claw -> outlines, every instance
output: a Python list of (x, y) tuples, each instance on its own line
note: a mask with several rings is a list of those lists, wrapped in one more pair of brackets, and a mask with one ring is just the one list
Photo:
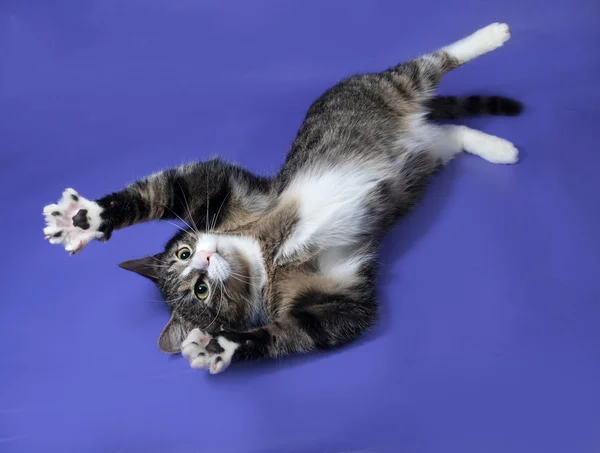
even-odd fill
[(73, 250), (69, 252), (69, 255), (75, 255), (77, 254), (83, 249), (84, 245), (83, 241), (79, 241), (79, 243), (77, 247)]

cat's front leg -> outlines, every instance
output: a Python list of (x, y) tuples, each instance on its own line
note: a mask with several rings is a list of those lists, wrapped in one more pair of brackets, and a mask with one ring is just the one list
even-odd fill
[(288, 355), (335, 348), (353, 340), (366, 330), (374, 321), (377, 309), (375, 300), (369, 289), (365, 297), (354, 299), (337, 295), (321, 294), (316, 292), (300, 296), (292, 308), (274, 322), (248, 331), (240, 332), (226, 330), (210, 335), (198, 329), (193, 329), (181, 346), (182, 353), (188, 360), (192, 368), (208, 369), (212, 375), (222, 372), (233, 362), (247, 360), (280, 358)]
[(109, 239), (113, 231), (151, 220), (178, 220), (191, 229), (202, 230), (221, 226), (231, 219), (238, 221), (255, 216), (267, 208), (271, 199), (271, 181), (266, 178), (260, 178), (237, 166), (215, 159), (191, 164), (159, 172), (128, 185), (125, 189), (107, 195), (94, 201), (83, 198), (72, 189), (67, 189), (58, 203), (46, 206), (43, 211), (46, 221), (45, 236), (52, 244), (62, 244), (70, 253), (77, 253), (93, 239)]
[(225, 370), (231, 364), (234, 355), (240, 344), (227, 339), (223, 336), (219, 335), (213, 336), (196, 328), (189, 333), (187, 337), (181, 345), (182, 355), (188, 359), (192, 368), (207, 369), (213, 374), (217, 374)]
[(45, 238), (52, 244), (62, 244), (71, 255), (80, 252), (86, 244), (95, 239), (109, 239), (110, 231), (105, 230), (101, 216), (103, 209), (98, 203), (88, 200), (81, 196), (73, 189), (69, 188), (64, 191), (60, 200), (55, 204), (48, 205), (43, 209), (46, 225), (44, 229)]

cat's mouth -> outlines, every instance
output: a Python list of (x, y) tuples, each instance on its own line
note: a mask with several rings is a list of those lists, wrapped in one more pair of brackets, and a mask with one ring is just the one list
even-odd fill
[(220, 253), (216, 252), (211, 255), (207, 269), (207, 273), (209, 278), (217, 281), (222, 282), (226, 281), (231, 273), (231, 266), (227, 260)]

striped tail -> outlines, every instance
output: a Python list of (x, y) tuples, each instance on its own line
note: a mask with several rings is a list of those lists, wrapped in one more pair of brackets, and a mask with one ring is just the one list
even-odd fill
[(428, 118), (433, 120), (448, 119), (456, 119), (470, 117), (487, 115), (506, 116), (517, 116), (523, 111), (523, 105), (518, 101), (507, 97), (497, 96), (470, 96), (466, 97), (448, 96), (435, 96), (428, 101), (426, 106), (429, 111)]

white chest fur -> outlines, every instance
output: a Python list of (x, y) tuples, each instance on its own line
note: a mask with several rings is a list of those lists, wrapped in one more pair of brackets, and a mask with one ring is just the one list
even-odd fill
[(286, 258), (309, 246), (316, 246), (327, 249), (334, 247), (341, 247), (353, 244), (360, 233), (364, 232), (365, 224), (368, 220), (365, 198), (383, 177), (383, 171), (375, 166), (363, 167), (356, 165), (345, 165), (319, 169), (311, 169), (298, 174), (281, 196), (283, 201), (292, 199), (298, 203), (299, 211), (299, 220), (292, 234), (284, 243), (277, 257)]

